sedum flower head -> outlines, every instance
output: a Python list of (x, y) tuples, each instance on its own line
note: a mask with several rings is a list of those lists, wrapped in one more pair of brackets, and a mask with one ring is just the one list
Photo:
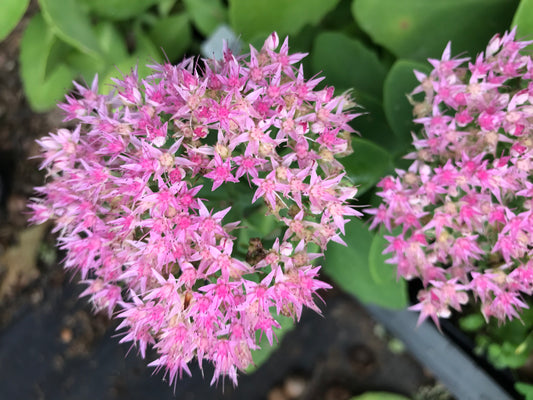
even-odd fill
[[(61, 248), (66, 251), (65, 268), (78, 271), (87, 285), (86, 292), (97, 310), (105, 310), (121, 320), (119, 328), (124, 330), (123, 342), (132, 342), (144, 358), (148, 345), (159, 353), (152, 366), (164, 370), (171, 384), (184, 373), (190, 374), (189, 365), (196, 358), (201, 368), (204, 359), (214, 364), (213, 383), (224, 375), (237, 382), (237, 371), (246, 369), (252, 362), (252, 351), (259, 348), (258, 336), (265, 335), (272, 345), (275, 329), (280, 327), (274, 316), (278, 313), (298, 320), (304, 306), (319, 311), (315, 303), (316, 291), (330, 286), (317, 279), (319, 270), (312, 260), (322, 254), (312, 253), (312, 249), (324, 249), (330, 240), (339, 241), (347, 217), (358, 213), (346, 204), (357, 192), (344, 178), (344, 168), (334, 156), (349, 153), (349, 121), (357, 115), (345, 111), (352, 103), (346, 95), (335, 97), (332, 88), (314, 89), (322, 78), (304, 79), (302, 66), (295, 65), (305, 54), (289, 54), (287, 40), (279, 47), (279, 38), (274, 32), (259, 52), (251, 46), (249, 55), (237, 56), (226, 50), (222, 61), (187, 59), (177, 65), (152, 65), (153, 75), (140, 81), (136, 71), (116, 82), (116, 91), (108, 95), (98, 94), (96, 78), (90, 89), (77, 85), (78, 93), (60, 105), (75, 128), (63, 129), (40, 140), (48, 180), (30, 206), (35, 224), (53, 219)], [(251, 191), (249, 207), (263, 205), (282, 229), (269, 250), (259, 239), (250, 239), (250, 257), (239, 256), (238, 233), (247, 226), (227, 218), (234, 200), (222, 189), (239, 184)]]
[(440, 60), (429, 60), (434, 69), (428, 75), (414, 71), (420, 84), (412, 94), (423, 93), (423, 101), (414, 103), (415, 122), (421, 125), (421, 134), (413, 136), (414, 151), (407, 156), (414, 161), (407, 171), (399, 170), (396, 175), (384, 178), (379, 185), (384, 203), (369, 212), (374, 213), (373, 226), (381, 225), (397, 234), (387, 237), (390, 244), (386, 251), (392, 254), (390, 262), (397, 265), (398, 275), (408, 279), (420, 278), (424, 287), (418, 294), (419, 303), (411, 308), (420, 311), (420, 320), (430, 317), (438, 324), (438, 317), (448, 317), (452, 309), (459, 310), (472, 297), (481, 304), (481, 310), (486, 319), (493, 317), (501, 322), (519, 317), (521, 309), (528, 307), (522, 296), (533, 294), (533, 261), (530, 256), (533, 245), (532, 183), (533, 169), (533, 60), (519, 52), (531, 42), (515, 41), (515, 30), (492, 38), (486, 50), (474, 59), (452, 57), (449, 43)]

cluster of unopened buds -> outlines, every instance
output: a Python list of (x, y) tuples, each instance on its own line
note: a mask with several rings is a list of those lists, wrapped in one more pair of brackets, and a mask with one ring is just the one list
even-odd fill
[[(185, 372), (190, 374), (189, 364), (195, 357), (201, 368), (204, 360), (214, 363), (213, 382), (226, 375), (236, 384), (238, 370), (245, 370), (252, 362), (252, 351), (259, 348), (259, 336), (264, 334), (272, 345), (277, 313), (298, 320), (304, 306), (317, 310), (316, 291), (329, 286), (317, 279), (320, 267), (312, 263), (321, 253), (313, 253), (313, 248), (324, 250), (329, 241), (343, 242), (340, 236), (348, 217), (359, 214), (347, 203), (357, 192), (344, 175), (344, 168), (335, 157), (351, 153), (349, 121), (356, 116), (348, 111), (353, 105), (348, 95), (334, 96), (332, 87), (314, 90), (321, 77), (305, 81), (302, 66), (296, 67), (305, 54), (289, 54), (287, 40), (280, 46), (277, 34), (271, 34), (260, 51), (252, 48), (247, 56), (236, 56), (226, 49), (222, 61), (187, 59), (177, 65), (152, 65), (153, 74), (140, 82), (136, 72), (117, 81), (115, 91), (108, 95), (97, 94), (97, 80), (90, 89), (77, 85), (78, 95), (67, 97), (67, 102), (60, 105), (75, 128), (62, 129), (40, 140), (48, 182), (38, 189), (40, 196), (31, 202), (34, 224), (53, 219), (61, 247), (65, 252), (65, 267), (79, 272), (88, 286), (83, 295), (89, 295), (95, 307), (121, 319), (119, 329), (125, 330), (122, 342), (133, 342), (143, 357), (150, 344), (159, 356), (151, 365), (164, 370), (171, 384)], [(210, 194), (241, 181), (252, 191), (251, 204), (264, 203), (269, 214), (285, 228), (269, 247), (258, 239), (249, 240), (256, 251), (239, 258), (235, 233), (248, 227), (238, 221), (223, 221), (235, 199), (226, 199), (230, 207), (217, 209), (217, 202), (209, 200)]]
[(419, 303), (411, 308), (420, 311), (420, 321), (430, 316), (438, 325), (438, 317), (449, 317), (452, 309), (459, 310), (473, 297), (477, 301), (486, 320), (494, 317), (501, 322), (519, 317), (521, 309), (529, 307), (523, 297), (533, 294), (533, 261), (530, 256), (533, 246), (533, 60), (519, 52), (532, 42), (515, 41), (515, 30), (492, 38), (485, 51), (472, 61), (468, 58), (451, 58), (450, 44), (446, 47), (441, 60), (430, 59), (433, 69), (428, 75), (415, 72), (420, 84), (411, 95), (423, 94), (424, 100), (414, 103), (415, 122), (422, 125), (421, 135), (414, 137), (413, 144), (416, 150), (408, 156), (413, 162), (407, 171), (399, 170), (396, 176), (388, 176), (379, 183), (383, 204), (369, 212), (374, 215), (372, 226), (381, 225), (396, 235), (386, 237), (390, 244), (386, 250), (393, 255), (389, 262), (397, 265), (398, 275), (409, 280), (419, 278), (425, 287), (418, 294)]

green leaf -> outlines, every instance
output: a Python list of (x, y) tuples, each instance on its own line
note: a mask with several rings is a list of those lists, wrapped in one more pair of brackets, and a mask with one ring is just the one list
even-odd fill
[(161, 48), (166, 54), (171, 61), (176, 59), (181, 56), (190, 45), (191, 41), (191, 31), (187, 15), (185, 14), (176, 14), (158, 19), (157, 22), (152, 27), (148, 35), (157, 48)]
[(114, 20), (122, 20), (134, 17), (142, 14), (150, 7), (160, 2), (160, 0), (82, 0), (90, 10), (98, 16)]
[(369, 265), (370, 273), (375, 283), (379, 285), (382, 289), (382, 304), (386, 304), (387, 307), (401, 309), (405, 308), (408, 304), (407, 289), (405, 281), (397, 277), (396, 271), (396, 267), (386, 262), (391, 256), (382, 254), (388, 243), (381, 232), (374, 235), (369, 254)]
[(454, 55), (465, 51), (473, 55), (481, 51), (485, 48), (488, 41), (495, 33), (504, 31), (509, 26), (515, 9), (519, 0), (381, 0), (354, 0), (352, 8), (353, 14), (361, 28), (370, 35), (375, 42), (383, 46), (400, 58), (409, 58), (419, 60), (424, 60), (429, 57), (440, 57), (448, 41), (452, 40)]
[(514, 343), (518, 346), (532, 331), (533, 319), (533, 309), (530, 308), (523, 311), (520, 316), (520, 319), (514, 319), (503, 325), (496, 323), (496, 321), (491, 320), (487, 327), (490, 335), (495, 338), (495, 341), (499, 343), (503, 341), (510, 341)]
[[(250, 208), (250, 202), (244, 204), (239, 202), (235, 202), (227, 217), (233, 217), (232, 220), (241, 220), (241, 229), (236, 230), (235, 233), (237, 236), (237, 249), (244, 255), (246, 255), (251, 238), (259, 237), (266, 249), (271, 247), (276, 238), (281, 237), (284, 231), (285, 225), (280, 221), (271, 215), (267, 215), (268, 209), (264, 203), (260, 206), (255, 205)], [(243, 193), (244, 197), (248, 198), (247, 193)]]
[(521, 367), (525, 364), (529, 357), (529, 352), (517, 353), (515, 345), (511, 343), (506, 341), (501, 344), (493, 343), (489, 344), (488, 349), (488, 357), (491, 363), (497, 368), (517, 368)]
[(353, 137), (352, 140), (353, 153), (346, 157), (340, 159), (340, 161), (345, 167), (348, 175), (358, 188), (357, 196), (360, 196), (373, 186), (385, 175), (393, 168), (392, 158), (389, 152), (376, 144), (361, 138)]
[(74, 77), (73, 73), (65, 64), (56, 64), (50, 67), (48, 74), (47, 69), (48, 60), (57, 39), (53, 32), (48, 27), (41, 14), (36, 14), (27, 26), (22, 38), (20, 50), (20, 69), (22, 81), (26, 95), (33, 110), (38, 111), (45, 111), (51, 108), (63, 97), (65, 93), (71, 86), (71, 82)]
[(476, 332), (482, 329), (486, 324), (486, 323), (482, 315), (475, 313), (477, 314), (472, 314), (460, 317), (459, 321), (459, 325), (462, 330), (468, 332)]
[(38, 0), (46, 21), (53, 31), (58, 37), (71, 45), (81, 51), (96, 58), (101, 57), (101, 52), (96, 35), (91, 25), (89, 16), (85, 14), (79, 3), (74, 0)]
[(417, 129), (416, 125), (413, 121), (413, 105), (411, 105), (407, 97), (419, 83), (416, 79), (413, 70), (417, 70), (425, 73), (429, 72), (430, 68), (423, 64), (407, 60), (398, 60), (391, 68), (385, 80), (383, 105), (385, 114), (389, 125), (397, 136), (400, 146), (409, 146), (412, 140), (411, 133)]
[(159, 0), (158, 5), (158, 11), (161, 16), (168, 16), (177, 1), (178, 0)]
[(397, 394), (385, 392), (367, 392), (367, 393), (354, 397), (353, 397), (349, 400), (409, 400), (408, 398)]
[(361, 37), (365, 35), (357, 25), (351, 13), (351, 0), (344, 0), (339, 3), (337, 7), (327, 14), (320, 24), (320, 29), (323, 31), (334, 31), (346, 34), (351, 37)]
[(71, 51), (66, 55), (64, 59), (69, 67), (74, 71), (76, 71), (76, 75), (80, 75), (86, 82), (90, 83), (96, 74), (100, 74), (104, 73), (109, 67), (103, 59), (97, 59), (79, 51), (79, 50), (71, 48)]
[(138, 26), (134, 30), (136, 48), (134, 54), (117, 62), (116, 64), (111, 66), (107, 69), (99, 83), (99, 88), (102, 93), (108, 93), (114, 86), (113, 78), (117, 78), (122, 79), (123, 75), (129, 74), (136, 66), (138, 71), (138, 77), (141, 79), (149, 75), (152, 71), (147, 65), (149, 62), (150, 64), (154, 61), (161, 62), (162, 58), (162, 54), (155, 46), (146, 34)]
[(134, 55), (138, 57), (139, 61), (139, 77), (145, 77), (141, 72), (142, 68), (148, 63), (152, 63), (155, 59), (156, 62), (161, 62), (163, 55), (162, 51), (156, 46), (150, 38), (139, 26), (134, 29), (135, 43), (136, 45)]
[(68, 56), (74, 49), (69, 45), (63, 41), (56, 38), (52, 41), (47, 57), (46, 55), (46, 64), (44, 76), (45, 80), (59, 64), (65, 64), (65, 61)]
[(356, 94), (355, 100), (362, 108), (356, 111), (364, 113), (353, 120), (350, 124), (356, 131), (360, 133), (362, 137), (384, 147), (394, 155), (397, 155), (401, 150), (396, 136), (388, 124), (383, 108), (382, 101), (373, 97), (362, 93)]
[(288, 34), (294, 34), (301, 30), (306, 24), (315, 24), (337, 5), (340, 0), (229, 0), (229, 17), (232, 29), (236, 32), (241, 33), (246, 41), (247, 40), (260, 36), (266, 37), (275, 30), (281, 37)]
[[(260, 345), (260, 349), (252, 351), (252, 355), (254, 364), (249, 366), (246, 371), (247, 373), (251, 373), (261, 366), (277, 348), (278, 348), (282, 338), (286, 333), (294, 328), (294, 322), (291, 318), (280, 315), (276, 315), (274, 311), (270, 310), (273, 317), (280, 325), (282, 329), (274, 328), (275, 335), (278, 339), (274, 338), (273, 344), (271, 347), (265, 334), (262, 335)], [(259, 337), (259, 333), (256, 333), (257, 340)]]
[(117, 63), (129, 56), (125, 40), (117, 28), (116, 24), (104, 20), (95, 26), (95, 30), (100, 47), (105, 55), (106, 61), (109, 63)]
[(149, 75), (152, 71), (146, 64), (150, 57), (144, 53), (137, 53), (126, 58), (114, 65), (108, 68), (103, 75), (103, 79), (99, 79), (99, 89), (101, 93), (107, 94), (112, 90), (115, 84), (111, 79), (114, 78), (122, 79), (126, 75), (130, 74), (133, 69), (137, 67), (139, 80)]
[(533, 400), (533, 385), (523, 382), (516, 382), (515, 387), (516, 391), (525, 396), (525, 400)]
[[(95, 26), (95, 31), (100, 46), (105, 57), (99, 58), (95, 58), (83, 53), (76, 49), (72, 49), (69, 54), (65, 57), (68, 64), (71, 68), (83, 77), (86, 82), (92, 82), (95, 74), (100, 74), (102, 79), (110, 68), (114, 68), (115, 65), (120, 64), (129, 57), (126, 44), (123, 38), (117, 29), (115, 25), (108, 21), (104, 21)], [(105, 83), (101, 81), (101, 85)]]
[(29, 0), (3, 0), (2, 5), (2, 11), (0, 14), (0, 41), (7, 37), (12, 30), (13, 30), (20, 20), (24, 14), (29, 4)]
[(203, 35), (207, 36), (211, 35), (218, 26), (227, 22), (228, 16), (227, 17), (228, 12), (221, 0), (184, 0), (185, 7), (191, 18), (195, 26)]
[[(511, 23), (511, 27), (517, 27), (516, 37), (527, 40), (531, 40), (533, 37), (533, 0), (521, 0)], [(530, 51), (533, 49), (533, 45), (529, 45), (526, 49)]]
[(343, 90), (353, 88), (356, 94), (362, 92), (377, 99), (382, 98), (383, 84), (386, 73), (386, 68), (382, 65), (374, 51), (370, 50), (358, 40), (350, 38), (343, 34), (335, 32), (326, 32), (318, 35), (315, 40), (312, 53), (312, 64), (315, 72), (322, 71), (326, 77), (328, 84), (333, 85), (338, 89)]
[[(378, 283), (374, 278), (370, 269), (370, 251), (375, 237), (361, 220), (355, 219), (346, 224), (346, 234), (344, 239), (348, 246), (343, 246), (336, 243), (331, 243), (326, 251), (323, 271), (335, 281), (341, 288), (354, 295), (361, 301), (365, 303), (373, 303), (384, 307), (395, 308), (404, 307), (406, 303), (405, 282), (390, 282), (389, 279), (383, 278)], [(376, 270), (380, 267), (374, 266)], [(390, 265), (391, 270), (395, 269)], [(377, 262), (377, 259), (372, 261)]]

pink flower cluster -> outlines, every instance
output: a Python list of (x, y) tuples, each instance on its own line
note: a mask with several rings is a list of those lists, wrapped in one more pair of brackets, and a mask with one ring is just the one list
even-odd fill
[[(48, 181), (45, 186), (36, 189), (42, 195), (31, 203), (34, 224), (53, 219), (61, 247), (66, 253), (65, 268), (79, 271), (97, 311), (104, 309), (122, 320), (119, 329), (126, 329), (122, 342), (134, 342), (144, 358), (147, 345), (153, 345), (159, 357), (149, 365), (165, 370), (170, 383), (175, 382), (196, 356), (201, 369), (204, 359), (214, 363), (213, 382), (226, 375), (236, 384), (238, 370), (244, 370), (253, 362), (251, 351), (259, 348), (256, 331), (273, 341), (276, 314), (299, 319), (304, 305), (320, 312), (315, 303), (316, 291), (330, 286), (317, 279), (320, 267), (313, 265), (312, 247), (324, 249), (330, 240), (342, 242), (338, 233), (344, 232), (345, 216), (358, 215), (347, 203), (357, 192), (344, 176), (344, 168), (334, 157), (351, 152), (349, 121), (357, 115), (345, 111), (354, 105), (346, 95), (334, 97), (332, 87), (314, 90), (321, 77), (305, 81), (302, 67), (295, 66), (305, 55), (288, 53), (287, 39), (280, 47), (277, 34), (270, 35), (260, 52), (251, 47), (249, 56), (236, 56), (226, 49), (222, 61), (186, 59), (178, 65), (153, 65), (154, 74), (141, 82), (135, 72), (116, 82), (116, 91), (108, 95), (97, 94), (97, 80), (90, 89), (76, 85), (79, 93), (60, 106), (67, 114), (66, 120), (77, 122), (74, 130), (63, 129), (40, 140)], [(242, 180), (254, 193), (252, 202), (264, 201), (271, 215), (286, 227), (284, 232), (268, 250), (255, 239), (257, 250), (249, 262), (237, 255), (235, 231), (247, 228), (238, 221), (222, 222), (231, 208), (210, 209), (209, 194)]]
[(399, 170), (396, 176), (388, 176), (379, 183), (383, 204), (369, 212), (374, 215), (372, 226), (382, 225), (396, 235), (386, 237), (389, 242), (386, 252), (393, 253), (390, 262), (397, 265), (398, 275), (408, 279), (420, 278), (425, 288), (418, 293), (419, 303), (411, 308), (420, 311), (420, 322), (429, 316), (438, 324), (437, 317), (449, 317), (452, 309), (458, 310), (469, 301), (469, 296), (480, 302), (482, 313), (487, 321), (493, 316), (501, 322), (520, 317), (520, 310), (528, 307), (523, 296), (533, 294), (533, 261), (530, 255), (533, 248), (533, 59), (519, 52), (532, 42), (515, 41), (514, 31), (492, 38), (485, 51), (472, 61), (468, 58), (451, 58), (449, 43), (440, 60), (429, 59), (433, 69), (429, 75), (414, 71), (420, 84), (412, 94), (423, 93), (424, 101), (414, 103), (415, 122), (422, 125), (422, 135), (414, 137), (413, 144), (416, 150), (407, 157), (414, 161), (407, 171)]

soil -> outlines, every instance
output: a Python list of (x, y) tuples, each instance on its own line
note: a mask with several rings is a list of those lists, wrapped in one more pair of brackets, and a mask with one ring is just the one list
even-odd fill
[[(13, 33), (0, 44), (0, 361), (0, 399), (77, 399), (266, 399), (270, 400), (311, 399), (344, 400), (367, 391), (388, 391), (419, 399), (452, 399), (429, 374), (392, 339), (375, 333), (381, 330), (354, 299), (334, 289), (324, 295), (323, 316), (306, 311), (297, 327), (284, 337), (279, 348), (268, 361), (252, 374), (241, 376), (237, 389), (229, 383), (209, 386), (212, 370), (209, 365), (204, 365), (204, 378), (198, 367), (192, 368), (193, 376), (179, 381), (175, 388), (169, 387), (160, 374), (155, 374), (129, 345), (119, 345), (120, 336), (114, 331), (117, 323), (102, 315), (93, 315), (85, 299), (77, 298), (82, 290), (77, 278), (64, 273), (60, 263), (62, 256), (54, 249), (55, 237), (50, 232), (51, 226), (28, 227), (26, 205), (34, 186), (42, 185), (44, 177), (38, 167), (36, 139), (61, 126), (61, 114), (56, 110), (41, 115), (32, 112), (24, 96), (18, 72), (18, 47), (24, 28), (28, 21), (27, 15)], [(29, 13), (35, 10), (36, 5), (33, 1)], [(150, 353), (147, 357), (149, 362), (155, 356)]]

